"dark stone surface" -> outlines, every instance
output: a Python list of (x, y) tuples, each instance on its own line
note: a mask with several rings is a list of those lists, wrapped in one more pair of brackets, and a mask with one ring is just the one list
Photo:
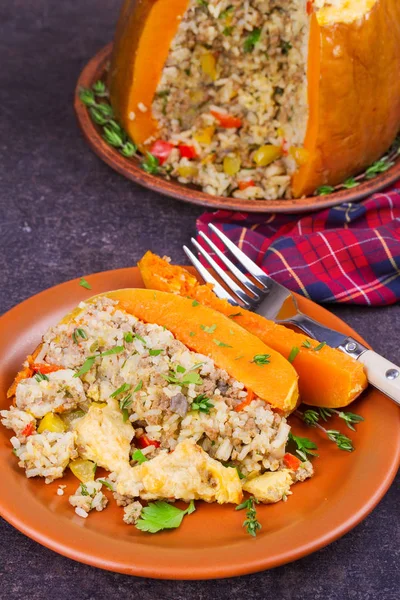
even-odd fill
[[(176, 261), (185, 262), (181, 246), (194, 232), (198, 209), (158, 196), (123, 179), (98, 160), (85, 145), (77, 128), (72, 108), (72, 94), (79, 72), (89, 58), (111, 38), (120, 2), (97, 0), (53, 2), (49, 0), (14, 0), (0, 4), (1, 37), (0, 102), (0, 312), (4, 312), (20, 301), (43, 289), (82, 274), (132, 265), (148, 247), (161, 254), (167, 253)], [(100, 571), (59, 556), (25, 537), (2, 520), (0, 524), (0, 598), (46, 600), (52, 598), (85, 600), (118, 597), (183, 600), (190, 598), (290, 599), (294, 598), (334, 600), (396, 600), (399, 596), (399, 482), (395, 484), (371, 516), (345, 537), (319, 552), (296, 563), (252, 576), (212, 582), (159, 582)], [(349, 322), (379, 351), (400, 363), (398, 335), (400, 320), (399, 308), (366, 309), (340, 306), (333, 311)]]

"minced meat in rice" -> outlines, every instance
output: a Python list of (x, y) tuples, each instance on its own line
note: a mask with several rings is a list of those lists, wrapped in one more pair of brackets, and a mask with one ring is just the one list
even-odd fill
[(271, 199), (290, 196), (290, 179), (297, 166), (295, 159), (301, 158), (308, 114), (306, 73), (309, 24), (305, 0), (211, 0), (203, 2), (191, 0), (173, 41), (151, 109), (160, 126), (159, 138), (180, 145), (190, 146), (191, 151), (174, 149), (163, 166), (182, 182), (199, 184), (210, 195), (231, 195), (241, 198), (260, 198)]
[[(173, 469), (176, 489), (183, 489), (177, 473), (189, 473), (174, 463), (182, 455), (197, 475), (205, 496), (198, 491), (191, 497), (233, 502), (241, 488), (238, 476), (251, 480), (262, 473), (287, 471), (283, 458), (290, 428), (284, 417), (273, 411), (268, 403), (257, 397), (241, 410), (235, 410), (248, 397), (244, 385), (216, 366), (211, 358), (192, 351), (173, 336), (171, 332), (156, 324), (146, 324), (120, 309), (115, 301), (101, 296), (92, 302), (81, 304), (74, 317), (48, 330), (35, 360), (40, 364), (58, 370), (19, 381), (16, 390), (17, 408), (13, 406), (7, 411), (1, 411), (2, 423), (16, 432), (12, 442), (21, 467), (25, 469), (27, 477), (44, 476), (47, 483), (62, 476), (66, 466), (78, 456), (113, 472), (108, 480), (100, 479), (78, 490), (70, 499), (78, 515), (86, 517), (90, 509), (102, 510), (107, 503), (100, 486), (105, 485), (113, 491), (118, 504), (126, 506), (125, 521), (133, 524), (140, 514), (140, 505), (131, 506), (135, 497), (158, 498), (154, 485), (154, 464)], [(312, 465), (305, 461), (299, 470), (290, 473), (293, 482), (312, 475)], [(286, 493), (277, 491), (270, 497), (280, 499)], [(219, 488), (226, 475), (227, 489)], [(149, 480), (142, 482), (140, 473)]]

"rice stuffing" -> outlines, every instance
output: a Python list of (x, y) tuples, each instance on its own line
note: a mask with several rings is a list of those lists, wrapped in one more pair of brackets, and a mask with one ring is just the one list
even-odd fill
[[(108, 469), (109, 477), (83, 482), (68, 500), (79, 517), (86, 518), (91, 510), (101, 511), (107, 506), (106, 487), (112, 492), (117, 504), (124, 507), (124, 521), (128, 524), (137, 523), (142, 511), (140, 500), (182, 499), (240, 503), (243, 489), (253, 484), (260, 501), (275, 502), (288, 497), (290, 485), (313, 475), (312, 464), (305, 460), (296, 471), (287, 469), (283, 461), (290, 428), (285, 418), (272, 410), (268, 403), (256, 397), (243, 410), (235, 410), (247, 396), (244, 385), (216, 366), (211, 358), (192, 351), (173, 336), (171, 332), (156, 324), (147, 324), (120, 309), (115, 301), (99, 297), (91, 303), (82, 303), (74, 318), (49, 329), (45, 335), (36, 362), (57, 370), (46, 375), (30, 377), (19, 382), (16, 389), (16, 405), (0, 412), (3, 425), (16, 433), (11, 439), (20, 466), (28, 477), (44, 476), (46, 484), (62, 477), (67, 466), (79, 461)], [(274, 474), (278, 477), (279, 485), (268, 479), (268, 490), (257, 492), (257, 481)], [(62, 495), (64, 488), (60, 485), (57, 494)]]

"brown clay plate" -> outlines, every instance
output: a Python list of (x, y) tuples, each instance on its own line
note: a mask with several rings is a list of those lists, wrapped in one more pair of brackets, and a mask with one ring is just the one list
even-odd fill
[[(357, 450), (351, 454), (338, 450), (335, 445), (322, 439), (316, 431), (308, 429), (294, 418), (294, 432), (313, 438), (318, 444), (320, 457), (314, 461), (316, 473), (311, 480), (297, 485), (287, 503), (258, 507), (258, 516), (264, 527), (254, 540), (242, 529), (243, 513), (235, 511), (232, 505), (219, 506), (197, 502), (197, 511), (185, 520), (179, 529), (154, 535), (144, 533), (122, 523), (122, 509), (117, 507), (112, 499), (104, 512), (92, 512), (86, 520), (78, 517), (68, 503), (68, 496), (77, 488), (77, 481), (70, 472), (64, 479), (45, 486), (43, 480), (26, 479), (11, 451), (10, 432), (0, 425), (0, 457), (2, 488), (0, 499), (0, 515), (23, 533), (51, 549), (73, 559), (101, 568), (138, 576), (175, 579), (200, 579), (236, 576), (275, 567), (300, 558), (334, 541), (359, 523), (376, 505), (386, 492), (396, 473), (400, 458), (400, 412), (397, 406), (376, 390), (370, 389), (355, 403), (354, 410), (365, 418), (352, 436)], [(100, 273), (88, 276), (93, 291), (87, 291), (74, 280), (49, 289), (23, 302), (0, 318), (0, 408), (7, 408), (6, 391), (25, 356), (35, 348), (46, 328), (57, 321), (81, 301), (94, 294), (114, 289), (143, 286), (138, 269), (132, 268)], [(299, 297), (300, 309), (324, 323), (358, 339), (364, 341), (343, 322), (316, 304)], [(64, 497), (56, 494), (59, 483), (67, 484)]]
[(137, 159), (126, 159), (115, 149), (109, 146), (102, 138), (100, 129), (93, 124), (86, 108), (79, 99), (79, 91), (82, 87), (89, 88), (99, 79), (103, 79), (113, 44), (109, 44), (96, 54), (84, 68), (77, 82), (74, 105), (79, 125), (90, 147), (102, 160), (119, 173), (137, 183), (152, 190), (179, 200), (211, 209), (222, 209), (253, 212), (298, 213), (318, 210), (348, 202), (356, 202), (392, 184), (400, 178), (400, 159), (386, 172), (371, 180), (367, 181), (356, 188), (340, 191), (333, 194), (296, 199), (260, 200), (245, 200), (229, 197), (212, 196), (201, 191), (197, 188), (181, 184), (176, 180), (167, 180), (161, 177), (149, 174), (142, 170)]

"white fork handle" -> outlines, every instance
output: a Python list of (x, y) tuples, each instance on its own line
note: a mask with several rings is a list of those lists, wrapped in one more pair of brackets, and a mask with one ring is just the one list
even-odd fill
[(368, 380), (371, 384), (389, 397), (398, 404), (400, 405), (400, 367), (391, 362), (372, 350), (365, 350), (357, 359), (364, 365)]

